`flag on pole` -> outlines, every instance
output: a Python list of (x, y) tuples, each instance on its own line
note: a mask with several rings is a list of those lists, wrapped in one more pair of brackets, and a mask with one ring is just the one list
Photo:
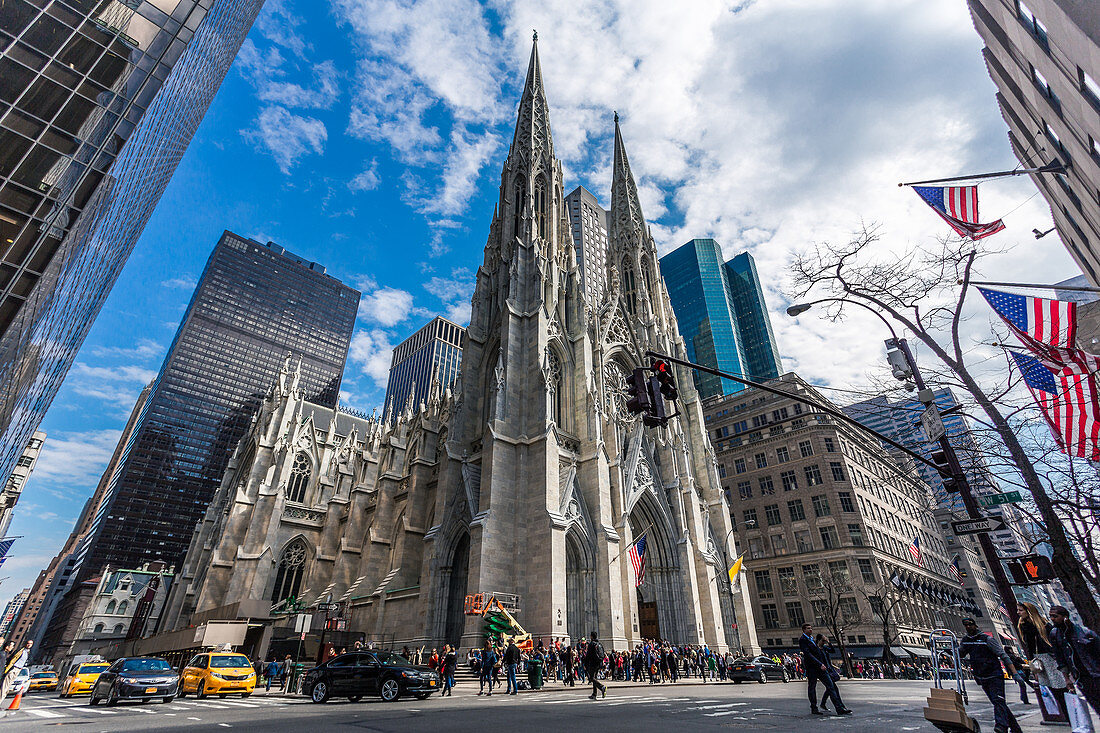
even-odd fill
[(1076, 303), (1033, 297), (987, 289), (978, 287), (979, 291), (1001, 318), (1010, 326), (1025, 345), (1030, 345), (1024, 336), (1044, 345), (1075, 350), (1076, 322)]
[(731, 584), (734, 582), (736, 577), (740, 571), (742, 566), (743, 554), (737, 558), (737, 559), (729, 569), (728, 572), (729, 579)]
[(14, 542), (16, 538), (8, 538), (4, 539), (0, 539), (0, 563), (6, 557), (7, 553), (10, 549)]
[(1005, 227), (1001, 219), (985, 224), (980, 223), (978, 217), (978, 203), (977, 186), (945, 187), (933, 187), (913, 186), (913, 190), (950, 225), (958, 235), (976, 240), (986, 237), (1003, 230)]
[(960, 558), (957, 553), (953, 558), (949, 568), (954, 578), (962, 585), (964, 584), (960, 563)]
[(635, 586), (638, 587), (643, 583), (646, 563), (646, 551), (647, 543), (644, 536), (633, 543), (629, 551), (629, 555), (635, 574)]
[(998, 608), (999, 613), (1007, 619), (1011, 621), (1011, 617), (1010, 616), (1007, 607), (1003, 601)]
[(924, 567), (924, 561), (923, 554), (920, 547), (919, 541), (919, 537), (914, 537), (914, 538), (908, 548), (910, 555), (912, 556), (915, 563), (918, 567)]

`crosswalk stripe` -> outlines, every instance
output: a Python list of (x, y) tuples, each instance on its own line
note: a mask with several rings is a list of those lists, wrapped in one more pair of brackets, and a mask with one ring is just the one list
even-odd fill
[(252, 703), (247, 703), (236, 701), (224, 701), (220, 704), (229, 705), (235, 707), (242, 707), (253, 708), (260, 707), (259, 705)]
[(733, 703), (710, 705), (705, 705), (685, 708), (686, 711), (695, 711), (725, 708), (746, 705), (748, 704), (744, 702), (735, 702)]
[(91, 707), (87, 708), (88, 712), (93, 712), (99, 714), (110, 715), (117, 714), (117, 711), (107, 710), (103, 710)]
[(38, 717), (49, 718), (59, 718), (68, 717), (63, 714), (43, 709), (27, 709), (27, 712)]

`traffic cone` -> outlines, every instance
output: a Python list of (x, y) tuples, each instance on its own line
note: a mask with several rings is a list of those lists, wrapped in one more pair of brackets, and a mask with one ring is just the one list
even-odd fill
[(22, 693), (21, 691), (16, 693), (16, 694), (7, 710), (10, 711), (18, 710), (21, 702)]

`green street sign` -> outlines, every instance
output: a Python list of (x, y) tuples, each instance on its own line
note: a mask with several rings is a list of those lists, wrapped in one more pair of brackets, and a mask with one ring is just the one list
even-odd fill
[(1019, 491), (992, 494), (986, 495), (978, 496), (979, 503), (984, 507), (990, 507), (1012, 503), (1019, 503), (1022, 499)]

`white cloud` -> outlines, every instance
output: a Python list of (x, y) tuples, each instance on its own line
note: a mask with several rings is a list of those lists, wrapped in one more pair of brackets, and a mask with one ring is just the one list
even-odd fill
[(150, 339), (140, 338), (133, 347), (112, 347), (96, 346), (91, 348), (91, 354), (96, 357), (105, 358), (109, 357), (118, 358), (133, 358), (145, 360), (158, 356), (163, 352), (164, 346)]
[(312, 67), (312, 75), (316, 82), (315, 88), (307, 88), (295, 83), (268, 79), (263, 82), (258, 91), (257, 96), (262, 101), (271, 102), (289, 107), (317, 108), (324, 109), (331, 107), (338, 97), (337, 72), (333, 61), (325, 61)]
[(390, 334), (380, 329), (374, 329), (369, 331), (364, 330), (356, 332), (353, 336), (350, 347), (349, 356), (352, 363), (358, 366), (363, 373), (372, 379), (377, 388), (383, 389), (387, 386), (392, 357), (393, 346)]
[(424, 284), (424, 288), (443, 303), (446, 317), (462, 326), (469, 322), (471, 306), (471, 300), (476, 282), (473, 273), (465, 268), (455, 268), (448, 277), (433, 276)]
[(276, 106), (264, 107), (255, 123), (255, 129), (242, 131), (242, 135), (253, 142), (258, 148), (265, 149), (274, 157), (282, 173), (287, 174), (300, 158), (310, 153), (321, 154), (327, 139), (327, 129), (321, 121), (315, 118), (292, 114), (282, 107)]
[(190, 290), (195, 288), (197, 284), (197, 279), (191, 276), (179, 276), (166, 280), (161, 283), (162, 287), (168, 288)]
[(372, 190), (378, 187), (381, 181), (377, 169), (377, 165), (373, 160), (368, 167), (354, 177), (348, 184), (349, 189), (359, 192)]
[(409, 292), (391, 287), (383, 287), (363, 295), (359, 311), (360, 316), (366, 321), (377, 323), (383, 326), (389, 327), (408, 319), (413, 303), (413, 297)]
[(64, 490), (72, 490), (74, 494), (86, 495), (98, 482), (119, 440), (122, 430), (109, 429), (94, 431), (48, 434), (39, 458), (28, 484), (34, 486), (44, 483), (53, 484)]

